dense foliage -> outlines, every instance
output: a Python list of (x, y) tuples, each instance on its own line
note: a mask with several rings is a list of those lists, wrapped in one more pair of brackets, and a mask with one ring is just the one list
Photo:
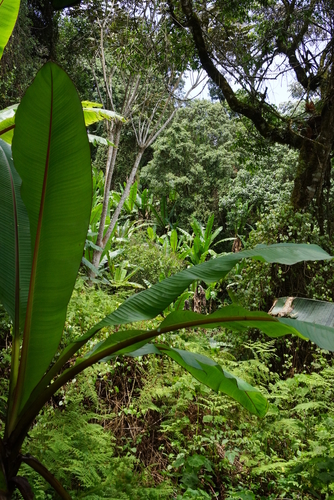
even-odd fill
[(179, 110), (172, 123), (152, 146), (153, 158), (141, 171), (140, 180), (144, 187), (148, 187), (157, 197), (169, 196), (175, 204), (174, 217), (184, 229), (188, 227), (192, 215), (203, 221), (213, 212), (217, 225), (224, 224), (224, 228), (230, 237), (243, 232), (246, 224), (254, 224), (260, 217), (281, 204), (287, 204), (291, 195), (292, 183), (296, 169), (296, 155), (294, 151), (278, 144), (274, 147), (267, 143), (260, 145), (257, 136), (252, 136), (242, 122), (224, 104), (198, 100)]

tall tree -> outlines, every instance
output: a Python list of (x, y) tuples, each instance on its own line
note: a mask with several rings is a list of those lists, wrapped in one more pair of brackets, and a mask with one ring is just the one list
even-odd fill
[[(105, 173), (104, 198), (96, 244), (98, 248), (94, 250), (92, 263), (97, 269), (103, 252), (112, 234), (125, 200), (134, 181), (145, 151), (156, 139), (172, 119), (177, 109), (193, 88), (199, 84), (200, 75), (187, 91), (182, 94), (182, 79), (189, 60), (185, 57), (175, 61), (169, 49), (170, 43), (164, 25), (156, 10), (121, 5), (107, 1), (101, 3), (101, 9), (96, 11), (91, 38), (95, 51), (90, 64), (99, 98), (105, 109), (121, 114), (132, 128), (136, 144), (136, 154), (120, 201), (114, 212), (110, 214), (109, 200), (112, 181), (117, 167), (116, 163), (124, 124), (123, 120), (117, 120), (106, 125), (106, 132), (109, 144)], [(106, 226), (106, 220), (110, 216), (110, 223)]]
[[(208, 1), (196, 2), (192, 0), (168, 0), (168, 8), (176, 29), (189, 34), (196, 48), (200, 63), (210, 77), (220, 89), (232, 110), (250, 119), (261, 135), (270, 141), (288, 145), (299, 151), (299, 163), (292, 196), (292, 203), (297, 210), (307, 207), (314, 198), (320, 206), (323, 187), (330, 174), (334, 137), (334, 67), (333, 63), (334, 5), (331, 0), (298, 0), (260, 1), (244, 0), (240, 2), (219, 0), (214, 3)], [(297, 81), (303, 90), (304, 111), (292, 111), (288, 114), (280, 113), (275, 106), (271, 105), (268, 96), (268, 88), (270, 81), (283, 76)]]

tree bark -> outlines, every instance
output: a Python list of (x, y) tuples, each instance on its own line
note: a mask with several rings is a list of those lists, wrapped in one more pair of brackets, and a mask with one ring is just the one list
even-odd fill
[[(306, 122), (306, 126), (304, 131), (305, 137), (304, 142), (300, 150), (297, 173), (294, 183), (294, 187), (292, 197), (293, 208), (300, 209), (306, 208), (315, 196), (319, 199), (324, 183), (326, 176), (331, 169), (331, 154), (333, 149), (334, 139), (334, 89), (333, 87), (323, 107), (321, 114), (313, 116)], [(330, 77), (330, 84), (334, 79), (334, 74)], [(331, 71), (334, 73), (334, 68)]]

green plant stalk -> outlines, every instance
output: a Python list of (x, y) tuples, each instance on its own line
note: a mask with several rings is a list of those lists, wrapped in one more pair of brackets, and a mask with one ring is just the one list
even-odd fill
[(62, 499), (67, 500), (73, 500), (69, 494), (61, 484), (47, 468), (40, 463), (37, 459), (30, 455), (21, 455), (22, 462), (27, 464), (44, 478), (54, 489)]
[[(148, 341), (162, 334), (179, 330), (181, 328), (189, 328), (206, 324), (214, 324), (227, 322), (242, 321), (246, 322), (253, 321), (255, 317), (249, 316), (232, 316), (223, 318), (203, 318), (196, 320), (143, 332), (143, 334), (116, 344), (94, 354), (88, 358), (77, 361), (75, 365), (66, 370), (49, 386), (43, 392), (39, 392), (34, 401), (26, 404), (19, 416), (18, 421), (8, 441), (13, 446), (19, 449), (22, 444), (31, 424), (45, 404), (56, 392), (60, 388), (77, 375), (87, 368), (98, 362), (102, 359), (141, 342)], [(265, 317), (260, 317), (255, 320), (266, 322), (277, 322), (277, 318)]]

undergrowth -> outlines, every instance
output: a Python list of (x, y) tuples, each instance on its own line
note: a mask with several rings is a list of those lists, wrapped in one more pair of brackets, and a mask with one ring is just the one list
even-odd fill
[[(238, 353), (233, 345), (230, 332), (197, 330), (171, 335), (168, 340), (177, 348), (186, 348), (209, 355), (228, 370), (260, 388), (270, 401), (269, 411), (262, 421), (250, 415), (226, 396), (213, 393), (172, 362), (159, 357), (147, 357), (136, 359), (119, 357), (88, 370), (67, 386), (40, 416), (31, 432), (26, 451), (36, 456), (59, 478), (74, 498), (144, 499), (264, 499), (275, 500), (279, 498), (304, 499), (331, 498), (333, 486), (334, 443), (333, 439), (334, 415), (333, 394), (334, 368), (320, 349), (313, 352), (312, 373), (301, 373), (283, 380), (269, 367), (276, 357), (273, 340), (259, 341), (249, 340)], [(33, 482), (37, 500), (54, 498), (50, 488), (26, 468), (25, 472)]]
[[(87, 370), (58, 392), (39, 416), (30, 432), (24, 451), (37, 457), (64, 485), (74, 499), (147, 500), (164, 499), (274, 500), (281, 499), (301, 500), (334, 499), (334, 366), (330, 355), (300, 340), (281, 339), (281, 351), (277, 347), (277, 341), (261, 336), (255, 331), (236, 335), (223, 329), (203, 330), (197, 329), (168, 335), (167, 341), (172, 345), (210, 356), (227, 370), (259, 388), (270, 402), (268, 413), (262, 420), (250, 415), (227, 396), (215, 394), (172, 362), (161, 357), (126, 358), (118, 357)], [(120, 295), (111, 295), (105, 286), (89, 287), (84, 280), (79, 279), (69, 305), (64, 343), (71, 341), (119, 305)], [(1, 381), (0, 408), (4, 408), (10, 356), (10, 323), (5, 313), (1, 313), (1, 348), (0, 359)], [(23, 472), (32, 483), (36, 500), (51, 500), (56, 498), (52, 489), (26, 465)], [(104, 338), (108, 332), (102, 331), (99, 338)]]

